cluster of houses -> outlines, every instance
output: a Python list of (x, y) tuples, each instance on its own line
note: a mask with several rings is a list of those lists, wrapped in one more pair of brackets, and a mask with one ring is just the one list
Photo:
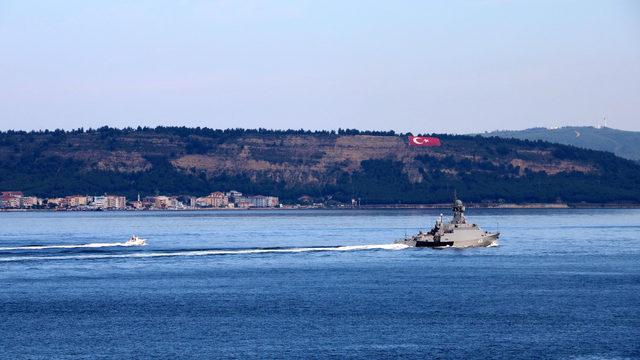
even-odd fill
[(4, 191), (0, 193), (0, 208), (32, 208), (41, 205), (42, 199), (32, 196), (24, 196), (23, 192), (17, 191)]
[(252, 207), (261, 208), (279, 207), (279, 201), (278, 197), (271, 196), (257, 195), (250, 196), (244, 195), (240, 192), (234, 190), (225, 193), (219, 192), (214, 192), (207, 196), (196, 198), (194, 205), (197, 207), (231, 207), (248, 208)]
[(113, 195), (90, 196), (86, 195), (74, 195), (57, 198), (40, 198), (32, 196), (25, 196), (21, 191), (7, 191), (1, 192), (0, 201), (0, 209), (46, 209), (69, 210), (182, 210), (204, 208), (274, 208), (280, 206), (278, 197), (258, 195), (247, 196), (238, 191), (220, 192), (215, 192), (203, 197), (185, 196), (151, 196), (142, 198), (138, 196), (137, 200), (129, 201), (123, 196)]

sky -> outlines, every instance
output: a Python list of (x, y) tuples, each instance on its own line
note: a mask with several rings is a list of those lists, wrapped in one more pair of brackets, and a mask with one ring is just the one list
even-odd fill
[(220, 128), (319, 129), (351, 128), (422, 133), (465, 133), (544, 126), (597, 125), (605, 115), (610, 127), (640, 131), (640, 1), (519, 1), (497, 0), (455, 1), (300, 0), (296, 1), (220, 0), (54, 1), (0, 0), (0, 130), (153, 126), (162, 125)]

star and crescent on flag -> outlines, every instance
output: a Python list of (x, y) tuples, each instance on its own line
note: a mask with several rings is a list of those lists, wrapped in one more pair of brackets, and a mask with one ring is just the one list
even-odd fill
[(408, 137), (409, 145), (412, 146), (425, 146), (430, 147), (441, 146), (441, 142), (439, 138), (434, 137), (416, 136), (410, 136)]

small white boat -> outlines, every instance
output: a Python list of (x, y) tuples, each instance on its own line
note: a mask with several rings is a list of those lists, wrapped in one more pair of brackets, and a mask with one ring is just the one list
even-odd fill
[(146, 240), (135, 235), (133, 235), (130, 239), (125, 242), (125, 246), (142, 246), (147, 245)]

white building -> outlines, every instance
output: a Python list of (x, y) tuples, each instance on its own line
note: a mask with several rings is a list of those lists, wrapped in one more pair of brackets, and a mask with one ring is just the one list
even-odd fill
[(276, 207), (279, 205), (279, 201), (278, 197), (258, 195), (254, 196), (242, 196), (235, 198), (235, 204), (239, 207), (254, 207), (261, 208)]

